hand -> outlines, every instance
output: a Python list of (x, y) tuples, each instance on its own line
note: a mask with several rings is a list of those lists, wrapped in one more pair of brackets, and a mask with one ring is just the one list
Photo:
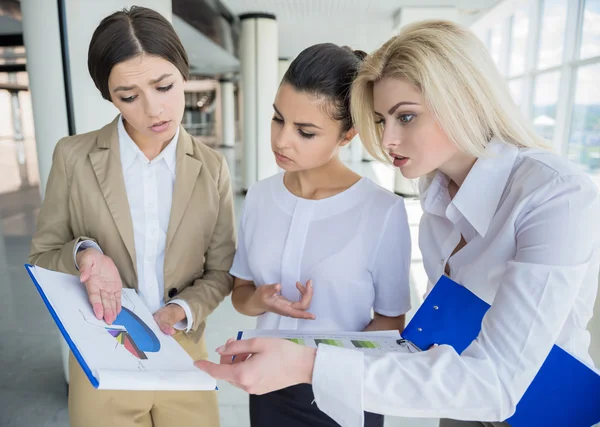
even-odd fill
[(80, 281), (85, 284), (89, 300), (91, 304), (95, 315), (97, 319), (104, 319), (109, 324), (113, 323), (121, 310), (121, 300), (122, 282), (118, 271), (112, 259), (106, 256), (94, 248), (89, 248), (77, 253), (76, 259), (80, 272)]
[(173, 326), (179, 322), (185, 320), (186, 316), (185, 311), (180, 305), (173, 303), (165, 306), (160, 309), (154, 314), (154, 318), (160, 328), (162, 332), (168, 335), (174, 335), (176, 331)]
[(296, 287), (302, 296), (300, 301), (296, 302), (289, 301), (280, 294), (281, 290), (281, 285), (277, 284), (258, 286), (253, 296), (254, 304), (259, 307), (264, 312), (272, 312), (277, 314), (294, 318), (314, 320), (315, 316), (307, 311), (310, 307), (313, 294), (313, 290), (312, 281), (309, 279), (305, 287), (299, 282), (296, 283)]
[[(259, 395), (285, 388), (293, 385), (312, 382), (312, 375), (316, 353), (316, 349), (299, 345), (283, 339), (263, 338), (252, 338), (254, 339), (236, 341), (231, 339), (226, 344), (216, 350), (221, 356), (219, 365), (205, 360), (196, 361), (195, 366), (211, 375), (215, 379), (224, 380), (241, 389), (251, 394)], [(236, 356), (233, 361), (232, 356)]]

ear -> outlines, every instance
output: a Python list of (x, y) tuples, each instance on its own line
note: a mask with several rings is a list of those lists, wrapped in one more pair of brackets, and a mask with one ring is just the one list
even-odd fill
[(339, 144), (340, 148), (350, 143), (352, 140), (357, 134), (357, 130), (353, 127), (343, 135), (343, 137)]

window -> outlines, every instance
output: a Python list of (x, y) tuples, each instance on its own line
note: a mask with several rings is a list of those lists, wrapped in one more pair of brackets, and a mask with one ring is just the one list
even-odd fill
[(558, 95), (560, 79), (560, 71), (555, 71), (539, 75), (535, 80), (535, 91), (533, 105), (533, 113), (532, 117), (535, 128), (542, 137), (551, 142), (553, 140), (556, 123), (556, 118)]
[(567, 15), (567, 0), (545, 0), (543, 3), (543, 12), (538, 61), (538, 69), (545, 69), (559, 65), (563, 62), (563, 56)]
[(489, 42), (489, 52), (497, 67), (500, 65), (501, 50), (502, 40), (502, 29), (500, 24), (495, 25), (490, 31)]
[(525, 7), (518, 10), (513, 16), (511, 22), (511, 36), (509, 58), (509, 76), (514, 76), (523, 74), (525, 71), (525, 65), (527, 42), (529, 27), (528, 7)]
[(523, 102), (523, 79), (513, 79), (508, 82), (508, 87), (514, 101), (517, 106), (522, 106)]
[(581, 67), (577, 71), (572, 123), (568, 147), (568, 153), (569, 159), (577, 163), (595, 179), (600, 187), (600, 87), (597, 82), (600, 75), (600, 63), (595, 64)]
[(600, 0), (585, 0), (585, 7), (583, 16), (582, 35), (580, 51), (579, 55), (581, 59), (585, 59), (596, 56), (600, 56)]

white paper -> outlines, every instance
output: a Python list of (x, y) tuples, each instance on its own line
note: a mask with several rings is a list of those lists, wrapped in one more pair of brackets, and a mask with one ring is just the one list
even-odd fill
[[(122, 289), (122, 311), (114, 325), (109, 325), (95, 317), (84, 286), (76, 276), (51, 271), (38, 267), (31, 267), (31, 271), (70, 338), (90, 369), (92, 374), (99, 382), (98, 389), (127, 390), (215, 390), (217, 381), (205, 373), (194, 367), (193, 360), (181, 346), (171, 337), (162, 333), (150, 312), (133, 289)], [(130, 325), (129, 331), (125, 325), (119, 323)]]
[(399, 345), (397, 341), (402, 338), (398, 331), (343, 332), (313, 331), (283, 330), (243, 330), (242, 333), (242, 339), (248, 339), (256, 337), (264, 337), (281, 338), (289, 340), (298, 344), (314, 348), (317, 348), (319, 344), (324, 345), (331, 345), (339, 347), (362, 351), (371, 354), (395, 352), (399, 352), (406, 353), (411, 351), (408, 345)]

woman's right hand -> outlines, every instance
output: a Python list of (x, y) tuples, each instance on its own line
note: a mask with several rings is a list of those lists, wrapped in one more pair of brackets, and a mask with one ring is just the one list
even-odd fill
[(95, 248), (88, 248), (78, 253), (76, 258), (80, 273), (80, 281), (85, 284), (89, 299), (95, 315), (99, 319), (104, 319), (106, 323), (112, 324), (121, 310), (121, 299), (122, 283), (119, 272), (111, 258), (103, 254)]
[(299, 281), (295, 284), (302, 297), (300, 301), (296, 302), (292, 302), (281, 295), (281, 284), (262, 285), (257, 287), (252, 297), (254, 305), (264, 312), (272, 312), (284, 316), (301, 319), (315, 320), (315, 315), (307, 311), (310, 307), (313, 294), (312, 280), (309, 279), (305, 287)]

